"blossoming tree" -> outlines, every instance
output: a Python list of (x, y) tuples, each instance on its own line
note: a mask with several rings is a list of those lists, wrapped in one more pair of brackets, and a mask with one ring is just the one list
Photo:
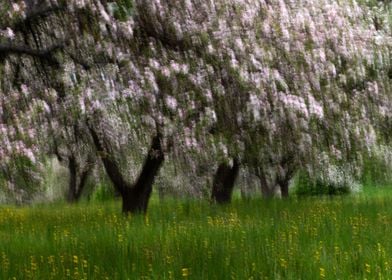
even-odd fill
[[(2, 107), (0, 122), (3, 133), (0, 152), (6, 165), (16, 152), (33, 161), (45, 151), (56, 155), (70, 167), (70, 197), (77, 196), (98, 154), (117, 192), (123, 197), (123, 212), (145, 212), (155, 179), (165, 160), (194, 164), (209, 162), (216, 169), (212, 184), (212, 200), (228, 203), (241, 165), (251, 169), (260, 179), (264, 196), (272, 196), (277, 185), (282, 195), (287, 197), (289, 182), (299, 169), (316, 173), (324, 167), (319, 164), (324, 157), (335, 164), (350, 164), (354, 170), (360, 168), (361, 156), (382, 138), (387, 138), (383, 126), (390, 119), (391, 41), (390, 27), (374, 21), (368, 8), (355, 2), (347, 3), (305, 0), (300, 1), (228, 0), (203, 1), (199, 0), (175, 1), (110, 1), (88, 0), (56, 1), (26, 1), (10, 3), (2, 10), (0, 52)], [(141, 172), (135, 172), (135, 158), (143, 158)]]

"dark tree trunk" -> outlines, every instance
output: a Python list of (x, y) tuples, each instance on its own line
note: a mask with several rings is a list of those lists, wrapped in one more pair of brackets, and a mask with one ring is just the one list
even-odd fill
[(148, 206), (149, 199), (151, 195), (152, 189), (152, 187), (146, 186), (146, 189), (141, 193), (138, 192), (132, 189), (128, 189), (122, 197), (122, 210), (124, 214), (135, 213), (137, 214), (142, 213), (146, 213)]
[(279, 184), (281, 193), (281, 197), (284, 198), (288, 198), (289, 196), (289, 180), (282, 180), (278, 182), (280, 183)]
[(70, 175), (68, 191), (67, 197), (67, 201), (70, 203), (74, 203), (79, 201), (83, 192), (85, 186), (89, 175), (90, 175), (92, 168), (91, 164), (85, 167), (87, 168), (80, 173), (82, 174), (78, 174), (79, 172), (76, 160), (74, 156), (70, 156), (68, 160), (68, 164)]
[(104, 142), (99, 139), (98, 134), (95, 129), (90, 126), (89, 125), (89, 129), (95, 146), (97, 151), (98, 152), (104, 166), (105, 170), (115, 189), (121, 196), (124, 196), (126, 190), (132, 186), (126, 182), (122, 175), (119, 167), (113, 158), (112, 159), (108, 153), (107, 148)]
[(151, 146), (146, 159), (143, 165), (142, 170), (135, 184), (133, 185), (126, 181), (122, 174), (118, 165), (107, 153), (108, 149), (100, 140), (95, 130), (90, 127), (90, 131), (95, 145), (101, 156), (102, 161), (107, 174), (117, 192), (121, 195), (123, 204), (122, 209), (124, 214), (133, 213), (146, 213), (150, 196), (152, 191), (152, 186), (161, 166), (164, 161), (164, 154), (161, 145), (161, 135), (159, 134), (153, 138)]
[(77, 171), (76, 162), (75, 158), (71, 156), (72, 157), (69, 157), (68, 165), (69, 171), (69, 184), (68, 188), (67, 201), (71, 203), (75, 202), (79, 199), (76, 197), (77, 187)]
[(289, 186), (291, 178), (293, 177), (296, 169), (295, 168), (293, 162), (293, 158), (290, 154), (288, 156), (282, 159), (281, 166), (282, 167), (284, 171), (284, 175), (278, 178), (278, 183), (280, 187), (281, 195), (282, 198), (288, 198), (289, 196)]
[(265, 174), (260, 174), (258, 177), (260, 178), (261, 190), (263, 198), (268, 199), (273, 198), (275, 194), (275, 192), (274, 187), (276, 186), (271, 186), (268, 182), (267, 178), (266, 178)]
[(164, 154), (162, 150), (161, 143), (161, 139), (160, 135), (154, 137), (148, 154), (143, 166), (142, 170), (135, 184), (131, 189), (127, 189), (123, 198), (123, 213), (145, 213), (147, 210), (149, 200), (151, 195), (152, 189), (153, 184), (158, 173), (164, 161)]
[(234, 159), (233, 166), (229, 166), (228, 164), (224, 163), (220, 164), (214, 177), (212, 192), (211, 199), (215, 202), (220, 204), (229, 203), (231, 200), (235, 182), (239, 172), (240, 165), (237, 159)]

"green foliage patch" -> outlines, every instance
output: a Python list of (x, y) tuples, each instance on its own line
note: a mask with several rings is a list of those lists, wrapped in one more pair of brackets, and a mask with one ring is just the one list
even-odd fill
[(111, 11), (113, 15), (117, 20), (124, 21), (128, 20), (132, 15), (133, 9), (133, 0), (118, 0), (113, 2), (109, 2), (109, 6)]
[(295, 188), (295, 194), (299, 196), (309, 196), (332, 195), (338, 195), (349, 194), (351, 191), (351, 186), (346, 182), (342, 182), (339, 184), (330, 180), (324, 180), (319, 177), (313, 178), (306, 173), (305, 172), (301, 172), (298, 177), (296, 181)]

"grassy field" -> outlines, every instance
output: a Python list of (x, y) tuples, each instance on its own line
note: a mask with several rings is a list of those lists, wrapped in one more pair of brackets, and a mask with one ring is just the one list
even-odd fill
[(123, 217), (120, 213), (120, 205), (116, 202), (70, 206), (59, 204), (26, 208), (0, 207), (0, 279), (218, 279), (392, 279), (392, 244), (391, 240), (392, 212), (392, 196), (390, 191), (381, 195), (360, 195), (341, 198), (321, 198), (263, 201), (259, 199), (244, 201), (236, 199), (232, 205), (220, 207), (204, 202), (167, 200), (162, 203), (153, 200), (147, 217)]

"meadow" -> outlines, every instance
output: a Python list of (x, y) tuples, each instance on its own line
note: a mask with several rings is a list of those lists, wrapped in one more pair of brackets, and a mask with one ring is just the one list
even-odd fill
[(27, 207), (1, 206), (0, 211), (0, 279), (392, 279), (392, 244), (390, 240), (392, 221), (392, 192), (377, 193), (356, 195), (333, 197), (265, 201), (261, 199), (242, 200), (237, 197), (232, 204), (225, 206), (212, 205), (204, 201), (167, 199), (162, 202), (154, 198), (146, 216), (133, 216), (125, 217), (120, 213), (120, 202), (86, 203), (71, 206), (60, 203)]

